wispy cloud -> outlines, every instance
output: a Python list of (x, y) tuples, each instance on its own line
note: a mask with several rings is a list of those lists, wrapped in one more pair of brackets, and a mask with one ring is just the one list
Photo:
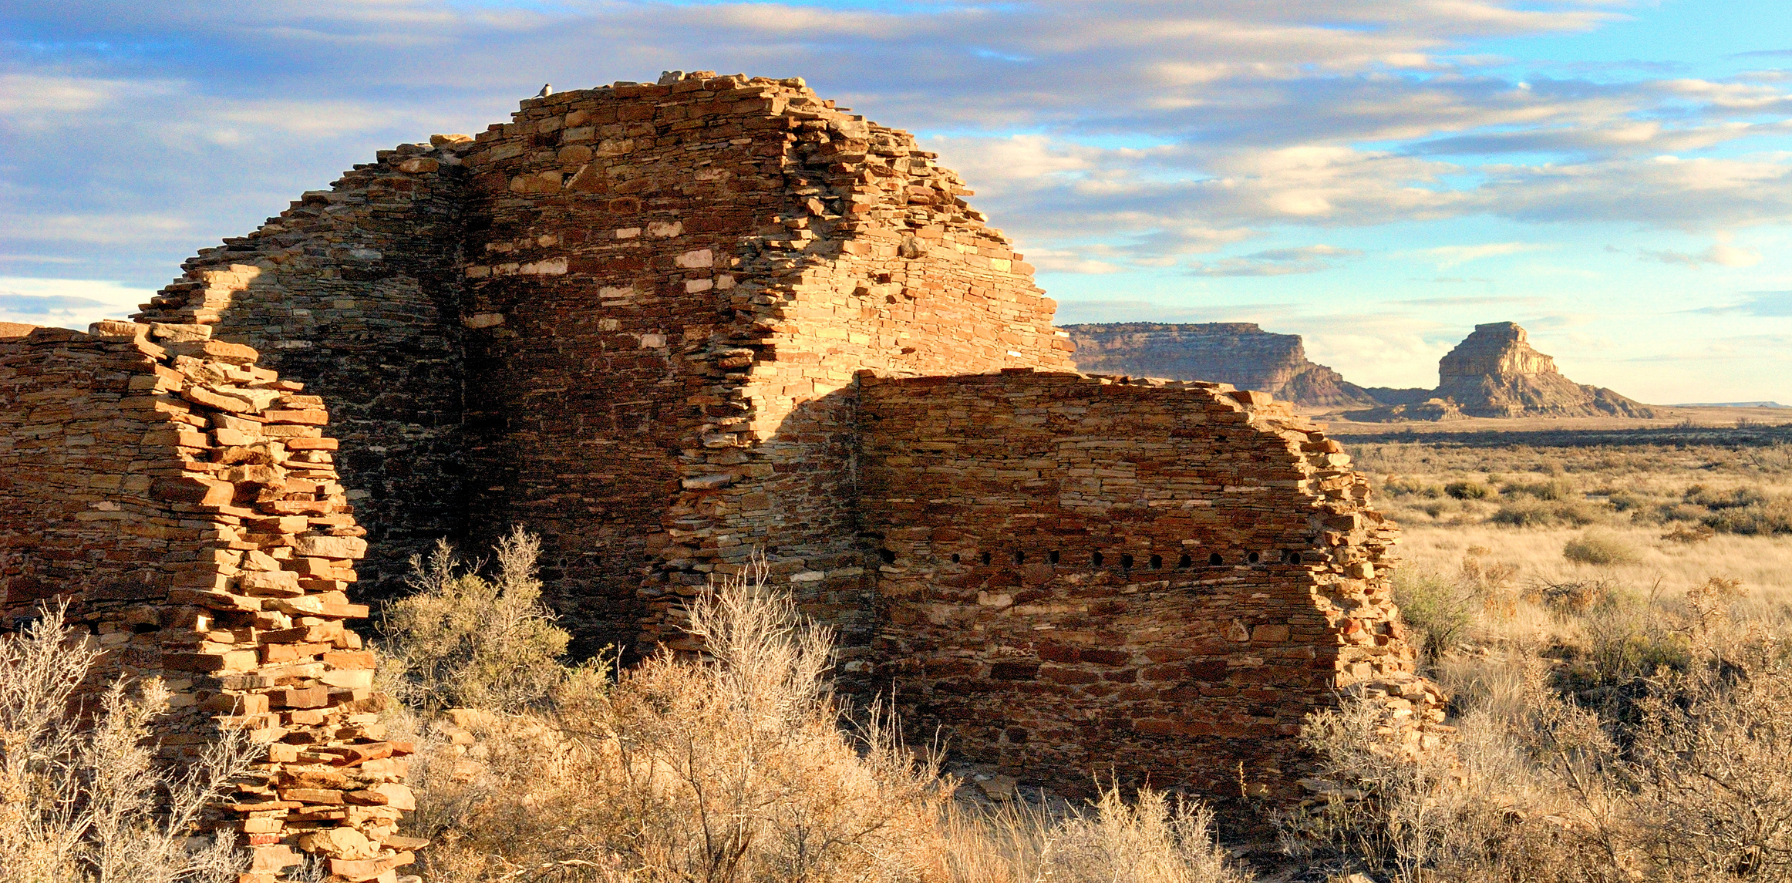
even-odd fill
[(1190, 272), (1197, 276), (1223, 277), (1230, 276), (1277, 276), (1318, 272), (1334, 265), (1339, 259), (1359, 255), (1360, 251), (1324, 245), (1267, 250), (1243, 256), (1193, 264)]
[(1440, 270), (1453, 268), (1472, 261), (1533, 251), (1546, 250), (1554, 246), (1544, 244), (1517, 242), (1503, 242), (1474, 245), (1433, 247), (1419, 252), (1433, 259)]
[(1665, 250), (1639, 249), (1639, 257), (1645, 260), (1695, 267), (1711, 265), (1732, 268), (1752, 267), (1763, 260), (1760, 252), (1730, 244), (1731, 237), (1727, 234), (1720, 234), (1719, 240), (1701, 252), (1693, 253)]
[(1707, 314), (1726, 315), (1735, 315), (1770, 318), (1792, 318), (1792, 291), (1757, 291), (1746, 293), (1742, 300), (1732, 304), (1702, 308), (1694, 311)]

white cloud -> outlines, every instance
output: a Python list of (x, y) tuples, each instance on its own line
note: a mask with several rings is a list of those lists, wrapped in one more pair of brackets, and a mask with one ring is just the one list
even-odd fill
[(1555, 246), (1533, 243), (1515, 242), (1504, 242), (1465, 246), (1447, 246), (1424, 249), (1420, 253), (1428, 256), (1435, 260), (1440, 270), (1453, 268), (1469, 262), (1487, 258), (1548, 249)]
[(1701, 252), (1691, 253), (1668, 250), (1641, 249), (1638, 254), (1644, 259), (1693, 267), (1713, 265), (1731, 268), (1742, 268), (1754, 266), (1762, 261), (1762, 253), (1750, 249), (1731, 245), (1726, 241), (1718, 241)]
[(83, 330), (94, 321), (125, 318), (153, 295), (154, 291), (130, 287), (112, 281), (0, 276), (0, 321), (73, 328)]

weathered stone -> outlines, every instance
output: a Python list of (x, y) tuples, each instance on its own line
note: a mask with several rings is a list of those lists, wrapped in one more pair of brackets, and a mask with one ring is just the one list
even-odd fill
[[(340, 513), (260, 519), (240, 504), (255, 499), (335, 513), (348, 507), (320, 432), (272, 444), (260, 440), (264, 422), (278, 401), (323, 413), (322, 402), (293, 395), (298, 386), (257, 365), (249, 347), (209, 339), (209, 325), (100, 323), (91, 336), (52, 328), (0, 340), (0, 628), (33, 614), (36, 603), (56, 593), (68, 600), (72, 621), (98, 634), (108, 651), (88, 684), (98, 688), (120, 677), (161, 676), (175, 692), (171, 711), (156, 722), (166, 755), (193, 755), (220, 728), (242, 728), (266, 746), (267, 756), (238, 785), (245, 790), (220, 803), (203, 824), (241, 833), (255, 855), (246, 880), (272, 881), (298, 858), (291, 846), (329, 842), (341, 854), (382, 862), (404, 853), (375, 843), (373, 817), (343, 814), (345, 789), (382, 798), (376, 805), (400, 812), (414, 804), (394, 770), (347, 780), (342, 774), (288, 773), (299, 747), (272, 740), (289, 738), (341, 752), (340, 756), (391, 756), (390, 743), (370, 743), (350, 721), (371, 695), (371, 658), (342, 626), (341, 619), (366, 613), (341, 592), (354, 575), (347, 563), (366, 548), (352, 517)], [(273, 602), (328, 620), (296, 626)], [(289, 558), (295, 542), (326, 557)], [(152, 408), (136, 397), (146, 389), (161, 396)], [(212, 425), (215, 438), (189, 430)]]
[(1552, 358), (1530, 347), (1525, 330), (1512, 322), (1482, 324), (1439, 362), (1439, 386), (1434, 390), (1369, 389), (1382, 407), (1346, 414), (1350, 419), (1372, 421), (1409, 420), (1440, 420), (1463, 416), (1488, 417), (1550, 416), (1555, 417), (1608, 416), (1647, 418), (1656, 416), (1655, 410), (1605, 388), (1574, 383), (1558, 371)]
[[(1370, 680), (1421, 719), (1435, 708), (1416, 682), (1379, 563), (1393, 537), (1339, 448), (1268, 395), (1210, 383), (1128, 383), (1071, 373), (1070, 344), (1014, 245), (959, 197), (969, 190), (907, 134), (867, 122), (790, 81), (708, 78), (564, 93), (525, 102), (513, 120), (476, 138), (384, 153), (252, 235), (200, 255), (139, 314), (143, 322), (213, 327), (215, 340), (193, 341), (99, 338), (161, 388), (130, 442), (232, 491), (229, 501), (120, 497), (157, 515), (158, 546), (134, 532), (131, 548), (175, 549), (202, 562), (163, 575), (205, 609), (207, 652), (167, 654), (268, 701), (234, 720), (268, 735), (270, 754), (373, 776), (409, 748), (355, 736), (345, 717), (369, 692), (365, 661), (334, 655), (360, 646), (308, 631), (368, 612), (346, 593), (391, 590), (409, 559), (440, 536), (478, 545), (518, 524), (542, 536), (549, 599), (588, 651), (619, 642), (633, 657), (659, 645), (696, 650), (678, 607), (714, 575), (741, 573), (765, 549), (774, 581), (839, 635), (841, 688), (865, 692), (892, 684), (912, 726), (943, 729), (958, 751), (1019, 774), (1077, 787), (1095, 769), (1236, 796), (1239, 764), (1262, 794), (1290, 795), (1303, 768), (1294, 737), (1301, 715)], [(293, 826), (331, 827), (370, 812), (379, 780), (328, 788), (289, 786)], [(22, 416), (0, 437), (26, 439), (42, 424), (85, 438), (73, 413)], [(296, 573), (302, 595), (250, 594), (233, 576)], [(208, 357), (218, 342), (254, 346), (277, 371)], [(110, 524), (39, 509), (42, 523)]]

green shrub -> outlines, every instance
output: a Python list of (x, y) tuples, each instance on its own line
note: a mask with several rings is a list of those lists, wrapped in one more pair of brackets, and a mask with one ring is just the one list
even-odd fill
[(1548, 525), (1556, 522), (1556, 515), (1552, 508), (1540, 502), (1529, 500), (1514, 500), (1504, 504), (1496, 511), (1491, 520), (1495, 523), (1519, 527)]
[(1545, 501), (1563, 501), (1577, 499), (1580, 495), (1573, 483), (1565, 479), (1559, 478), (1537, 483), (1511, 483), (1502, 488), (1503, 495), (1510, 497), (1528, 497)]
[(1417, 642), (1423, 657), (1431, 663), (1465, 642), (1473, 626), (1481, 601), (1472, 589), (1437, 574), (1412, 574), (1405, 571), (1397, 571), (1393, 580), (1395, 600), (1406, 623), (1419, 633)]
[(416, 593), (391, 604), (384, 613), (382, 650), (390, 690), (409, 705), (428, 708), (473, 707), (513, 709), (543, 703), (568, 672), (559, 662), (571, 636), (554, 624), (554, 615), (540, 601), (542, 584), (534, 577), (539, 540), (518, 528), (496, 544), (497, 573), (490, 580), (465, 567), (446, 542), (439, 543), (428, 562), (413, 558), (410, 584)]
[(1584, 564), (1604, 566), (1633, 563), (1640, 559), (1637, 550), (1620, 538), (1609, 534), (1587, 534), (1569, 540), (1564, 544), (1563, 555), (1568, 561)]
[(1702, 519), (1703, 524), (1716, 531), (1732, 534), (1766, 536), (1792, 534), (1792, 499), (1781, 499), (1774, 501), (1757, 503), (1737, 508), (1726, 508)]

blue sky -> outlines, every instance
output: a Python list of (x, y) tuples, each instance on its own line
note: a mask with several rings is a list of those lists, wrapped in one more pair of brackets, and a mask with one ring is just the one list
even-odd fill
[(1305, 336), (1310, 354), (1363, 385), (1432, 385), (1437, 358), (1479, 322), (1517, 320), (1571, 377), (1654, 402), (1792, 399), (1792, 3), (1759, 0), (1306, 0), (702, 3), (559, 0), (520, 3), (385, 0), (237, 3), (12, 0), (0, 14), (0, 320), (75, 325), (124, 312), (174, 276), (183, 257), (254, 226), (381, 148), (500, 121), (545, 81), (561, 89), (652, 78), (674, 68), (804, 77), (821, 92), (883, 123), (913, 130), (979, 191), (973, 202), (1016, 239), (1061, 307), (1060, 320), (1250, 321)]

